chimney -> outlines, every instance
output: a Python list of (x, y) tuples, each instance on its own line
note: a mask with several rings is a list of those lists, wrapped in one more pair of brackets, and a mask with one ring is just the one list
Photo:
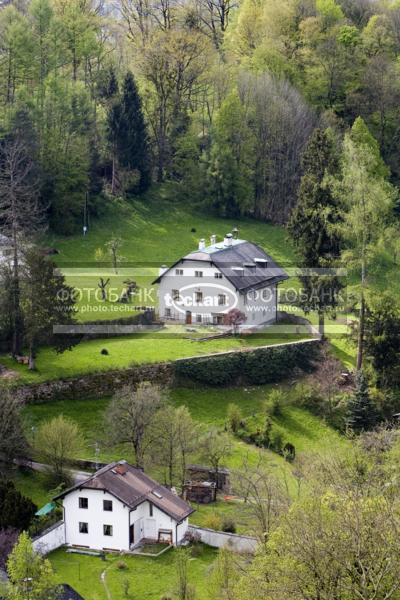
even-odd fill
[(235, 227), (232, 231), (233, 239), (238, 239), (239, 231), (237, 227)]
[(228, 247), (232, 246), (232, 235), (233, 234), (229, 233), (225, 235), (224, 242), (224, 246)]
[(216, 244), (216, 237), (218, 237), (214, 234), (213, 233), (210, 237), (210, 245), (212, 245), (212, 246)]
[(123, 460), (124, 461), (119, 461), (118, 465), (115, 468), (116, 473), (120, 475), (124, 475), (126, 474), (128, 469), (127, 464), (127, 462)]
[(200, 250), (204, 250), (206, 246), (205, 244), (205, 240), (203, 237), (201, 240), (200, 238), (198, 249)]

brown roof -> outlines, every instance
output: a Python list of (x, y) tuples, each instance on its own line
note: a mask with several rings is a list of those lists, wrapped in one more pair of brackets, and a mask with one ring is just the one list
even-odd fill
[(139, 469), (123, 461), (111, 463), (97, 471), (93, 476), (58, 495), (54, 500), (65, 497), (70, 492), (77, 489), (97, 489), (106, 491), (118, 499), (131, 509), (146, 501), (150, 501), (161, 510), (179, 522), (195, 511), (184, 501), (170, 490), (156, 482)]

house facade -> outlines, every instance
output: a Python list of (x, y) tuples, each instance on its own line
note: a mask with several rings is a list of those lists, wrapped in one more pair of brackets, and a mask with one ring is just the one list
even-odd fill
[(159, 277), (152, 283), (159, 284), (159, 318), (187, 323), (223, 325), (224, 315), (234, 308), (240, 310), (246, 317), (245, 327), (254, 327), (276, 321), (278, 304), (278, 284), (289, 277), (284, 270), (256, 244), (240, 239), (235, 239), (232, 234), (227, 234), (222, 242), (218, 242), (215, 236), (211, 236), (209, 245), (202, 239), (197, 250), (190, 253), (169, 267), (161, 267)]
[(65, 545), (101, 550), (130, 551), (143, 540), (164, 541), (177, 546), (181, 543), (188, 529), (188, 517), (194, 511), (190, 506), (170, 490), (154, 481), (140, 470), (123, 461), (105, 466), (91, 477), (59, 495), (54, 500), (62, 502), (64, 517)]

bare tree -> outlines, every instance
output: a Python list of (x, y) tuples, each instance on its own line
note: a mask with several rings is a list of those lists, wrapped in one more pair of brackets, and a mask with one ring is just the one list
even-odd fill
[(232, 10), (238, 6), (238, 2), (234, 0), (197, 0), (196, 6), (198, 18), (203, 27), (203, 32), (210, 36), (217, 50), (221, 50), (224, 34), (228, 27), (230, 14)]
[(265, 73), (259, 76), (247, 73), (240, 76), (239, 89), (243, 105), (250, 105), (254, 114), (252, 125), (255, 131), (256, 141), (255, 192), (254, 214), (259, 218), (268, 219), (276, 223), (285, 223), (297, 199), (297, 191), (301, 175), (301, 155), (316, 123), (316, 119), (299, 92), (287, 81)]
[(5, 471), (9, 466), (13, 459), (26, 454), (27, 444), (22, 424), (21, 413), (22, 403), (9, 391), (0, 387), (0, 472)]
[(123, 387), (113, 398), (106, 414), (105, 423), (109, 440), (114, 444), (127, 444), (132, 447), (135, 457), (136, 467), (143, 468), (145, 455), (153, 441), (154, 427), (158, 411), (163, 407), (164, 399), (160, 387), (144, 381), (135, 389), (129, 386)]
[(271, 533), (278, 523), (281, 515), (287, 511), (290, 503), (288, 491), (281, 479), (268, 472), (263, 463), (263, 457), (260, 455), (256, 464), (251, 466), (246, 459), (241, 468), (234, 473), (234, 488), (236, 493), (243, 498), (246, 505), (249, 511), (253, 516), (257, 525), (255, 533), (262, 543), (267, 542)]
[(16, 137), (10, 137), (0, 142), (0, 210), (1, 214), (0, 233), (9, 237), (12, 245), (12, 293), (13, 309), (12, 313), (13, 327), (12, 352), (14, 356), (20, 353), (22, 340), (22, 317), (20, 303), (20, 257), (26, 241), (36, 233), (42, 221), (43, 211), (39, 208), (37, 179), (34, 175), (34, 164), (30, 158), (25, 143)]
[(201, 441), (203, 456), (209, 463), (214, 470), (217, 480), (219, 470), (223, 460), (227, 458), (232, 452), (232, 441), (230, 436), (225, 432), (220, 432), (216, 427), (210, 428)]

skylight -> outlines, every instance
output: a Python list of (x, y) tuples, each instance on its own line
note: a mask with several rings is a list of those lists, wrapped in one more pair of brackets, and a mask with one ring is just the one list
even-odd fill
[(156, 491), (152, 491), (152, 494), (156, 497), (160, 499), (162, 499), (163, 496), (158, 492)]

